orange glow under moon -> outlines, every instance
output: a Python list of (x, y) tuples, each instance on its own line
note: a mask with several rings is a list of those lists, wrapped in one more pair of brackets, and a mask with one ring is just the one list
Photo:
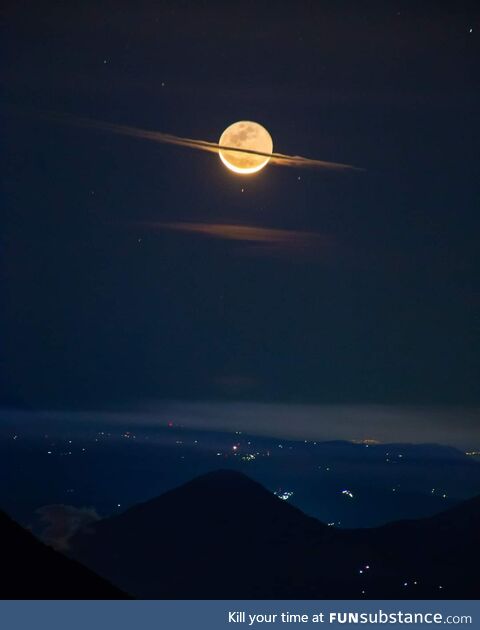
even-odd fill
[[(219, 145), (234, 148), (252, 150), (271, 154), (273, 150), (273, 141), (268, 131), (260, 124), (250, 121), (239, 121), (229, 126), (222, 134), (219, 141)], [(219, 154), (220, 158), (227, 168), (238, 174), (251, 174), (259, 171), (266, 166), (271, 157), (266, 156), (219, 149)]]

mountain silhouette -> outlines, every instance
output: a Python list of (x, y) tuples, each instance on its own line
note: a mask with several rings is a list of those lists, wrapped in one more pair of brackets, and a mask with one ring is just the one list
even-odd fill
[(10, 519), (4, 512), (0, 511), (0, 536), (1, 578), (0, 599), (124, 599), (128, 597), (120, 590), (85, 567), (55, 551), (37, 540), (32, 534)]
[(72, 541), (72, 555), (98, 573), (138, 598), (197, 599), (367, 598), (429, 599), (476, 598), (480, 593), (476, 569), (480, 560), (479, 530), (480, 520), (480, 498), (466, 502), (446, 512), (427, 519), (399, 522), (372, 529), (341, 530), (322, 524), (271, 493), (241, 473), (230, 471), (218, 471), (198, 478), (157, 498), (133, 507), (122, 514), (97, 522), (77, 534)]

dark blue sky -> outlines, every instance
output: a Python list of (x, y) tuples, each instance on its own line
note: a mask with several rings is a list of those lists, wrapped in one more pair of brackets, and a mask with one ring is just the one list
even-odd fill
[[(82, 408), (137, 404), (146, 399), (262, 400), (279, 402), (462, 405), (478, 404), (480, 315), (479, 282), (479, 105), (480, 13), (473, 3), (243, 2), (83, 3), (79, 8), (53, 3), (9, 3), (2, 48), (4, 83), (2, 106), (4, 149), (1, 255), (2, 405)], [(276, 151), (359, 165), (367, 170), (361, 173), (335, 173), (270, 166), (255, 176), (242, 178), (226, 171), (217, 156), (52, 122), (40, 114), (48, 110), (217, 142), (225, 126), (239, 119), (257, 120), (271, 132)], [(239, 241), (156, 227), (156, 223), (229, 224), (304, 233), (298, 244)]]

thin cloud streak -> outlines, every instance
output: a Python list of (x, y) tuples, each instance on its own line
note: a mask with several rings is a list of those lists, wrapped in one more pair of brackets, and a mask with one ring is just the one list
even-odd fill
[(109, 123), (86, 118), (73, 117), (65, 115), (47, 113), (42, 115), (50, 120), (108, 132), (140, 139), (144, 139), (159, 143), (170, 144), (218, 154), (220, 149), (242, 153), (270, 157), (270, 164), (283, 166), (316, 168), (337, 171), (363, 171), (364, 169), (345, 164), (320, 160), (299, 156), (292, 156), (276, 152), (270, 153), (221, 145), (213, 142), (178, 136), (157, 131), (149, 130), (128, 126)]
[(149, 224), (152, 228), (192, 233), (220, 239), (248, 242), (266, 243), (279, 245), (300, 244), (306, 244), (323, 238), (319, 234), (300, 231), (231, 224), (202, 223), (186, 222), (174, 222), (170, 223), (155, 223)]
[(334, 244), (330, 237), (318, 233), (293, 230), (270, 228), (236, 224), (181, 222), (154, 222), (141, 224), (149, 230), (169, 231), (195, 235), (201, 237), (226, 241), (230, 241), (237, 244), (237, 253), (241, 255), (279, 257), (287, 256), (289, 260), (305, 260), (314, 261), (320, 258), (324, 260), (331, 255)]

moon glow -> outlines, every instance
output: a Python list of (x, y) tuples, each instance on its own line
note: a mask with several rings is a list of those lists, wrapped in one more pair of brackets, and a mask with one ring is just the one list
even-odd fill
[[(250, 121), (239, 121), (229, 126), (222, 134), (219, 141), (219, 146), (236, 148), (246, 150), (251, 150), (271, 154), (273, 150), (273, 141), (268, 131), (260, 124)], [(239, 174), (251, 174), (259, 171), (266, 166), (271, 157), (261, 155), (245, 153), (220, 149), (219, 154), (221, 161), (232, 171)]]

